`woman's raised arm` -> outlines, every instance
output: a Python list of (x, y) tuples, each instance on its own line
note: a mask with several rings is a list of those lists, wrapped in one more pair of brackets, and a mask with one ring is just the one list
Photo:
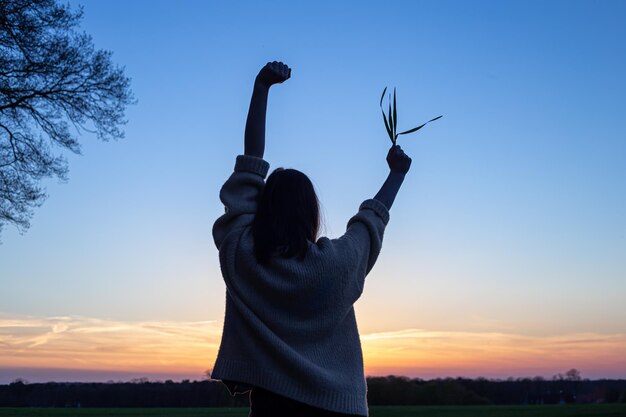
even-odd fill
[(390, 209), (409, 169), (411, 164), (411, 160), (398, 145), (394, 145), (390, 149), (386, 158), (390, 169), (390, 173), (379, 191), (374, 198), (384, 204), (387, 209)]
[(265, 144), (265, 131), (267, 102), (269, 89), (272, 85), (284, 82), (291, 76), (291, 69), (286, 65), (281, 62), (274, 61), (266, 64), (260, 71), (255, 80), (254, 87), (246, 123), (244, 151), (245, 155), (253, 156), (262, 158), (264, 154)]

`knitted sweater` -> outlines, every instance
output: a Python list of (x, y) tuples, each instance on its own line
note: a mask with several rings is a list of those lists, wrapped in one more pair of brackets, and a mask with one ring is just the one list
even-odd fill
[(226, 284), (226, 305), (222, 340), (212, 374), (213, 378), (250, 384), (316, 407), (342, 413), (368, 415), (362, 353), (353, 304), (362, 294), (365, 277), (373, 266), (381, 249), (383, 233), (389, 217), (388, 209), (376, 199), (363, 201), (357, 214), (350, 219), (345, 234), (337, 239), (320, 238), (316, 243), (310, 242), (304, 259), (275, 257), (266, 265), (259, 264), (254, 255), (251, 225), (256, 213), (258, 198), (264, 187), (269, 164), (261, 158), (239, 155), (236, 161), (234, 172), (222, 187), (219, 197), (225, 206), (225, 213), (213, 225), (213, 238), (218, 249), (222, 274)]

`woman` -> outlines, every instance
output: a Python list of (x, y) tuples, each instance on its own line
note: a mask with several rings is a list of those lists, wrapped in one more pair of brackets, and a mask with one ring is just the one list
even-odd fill
[(275, 61), (264, 66), (256, 78), (245, 130), (245, 154), (237, 157), (234, 172), (221, 189), (220, 196), (226, 211), (214, 224), (213, 235), (219, 254), (221, 268), (227, 289), (225, 318), (221, 344), (211, 377), (225, 381), (231, 393), (251, 391), (251, 417), (368, 416), (362, 354), (353, 305), (362, 293), (365, 277), (374, 265), (381, 248), (383, 233), (389, 218), (389, 211), (412, 161), (397, 145), (392, 147), (387, 156), (390, 173), (376, 196), (363, 202), (357, 214), (349, 220), (346, 233), (338, 239), (318, 238), (319, 210), (316, 194), (310, 180), (300, 171), (277, 169), (264, 181), (269, 165), (263, 158), (265, 143), (265, 118), (269, 88), (288, 79), (292, 71), (283, 63)]

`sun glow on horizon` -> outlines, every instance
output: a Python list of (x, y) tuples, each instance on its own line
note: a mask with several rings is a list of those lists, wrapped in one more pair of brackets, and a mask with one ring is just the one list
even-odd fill
[[(82, 317), (5, 317), (0, 320), (0, 368), (11, 368), (16, 375), (3, 377), (10, 380), (19, 377), (19, 369), (51, 369), (81, 371), (99, 371), (153, 375), (197, 375), (199, 379), (212, 365), (219, 346), (222, 323), (217, 321), (147, 321), (125, 322)], [(626, 334), (607, 334), (585, 333), (544, 337), (484, 332), (448, 332), (417, 329), (362, 334), (362, 339), (366, 375), (398, 374), (424, 378), (455, 376), (515, 377), (536, 376), (549, 376), (573, 367), (583, 370), (586, 377), (626, 377), (626, 366), (623, 362)]]

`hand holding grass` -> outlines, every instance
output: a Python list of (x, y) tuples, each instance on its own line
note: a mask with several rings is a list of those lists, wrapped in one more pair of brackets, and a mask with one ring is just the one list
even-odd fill
[(389, 150), (386, 159), (389, 166), (391, 172), (395, 172), (404, 175), (409, 171), (412, 160), (408, 155), (406, 155), (399, 145), (393, 145)]
[(410, 167), (412, 161), (410, 157), (406, 155), (399, 145), (393, 145), (389, 150), (386, 159), (390, 169), (390, 171), (386, 179), (378, 192), (374, 198), (383, 204), (388, 209), (390, 209)]

